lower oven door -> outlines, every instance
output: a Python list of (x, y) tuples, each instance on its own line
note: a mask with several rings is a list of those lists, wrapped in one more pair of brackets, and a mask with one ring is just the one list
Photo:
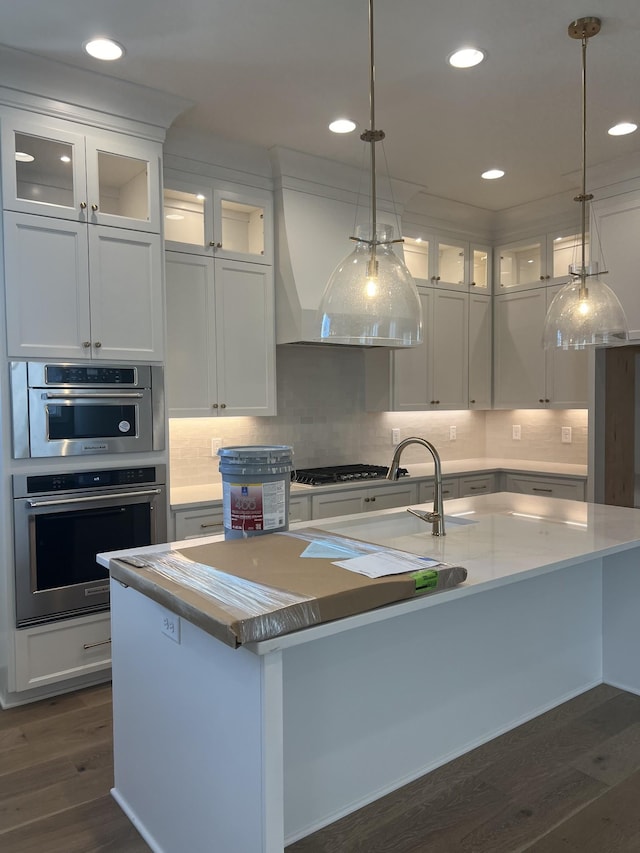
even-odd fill
[(96, 563), (95, 555), (101, 552), (148, 545), (166, 540), (166, 497), (164, 485), (153, 488), (119, 492), (46, 496), (31, 498), (14, 499), (16, 625), (21, 626), (107, 609), (109, 605), (109, 586), (108, 571)]

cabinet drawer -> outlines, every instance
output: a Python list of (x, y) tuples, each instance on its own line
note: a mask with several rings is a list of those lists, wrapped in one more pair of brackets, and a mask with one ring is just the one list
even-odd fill
[(552, 497), (579, 500), (585, 500), (585, 482), (578, 480), (570, 480), (528, 477), (507, 474), (505, 480), (506, 491), (547, 497)]
[(293, 497), (292, 495), (289, 502), (289, 523), (311, 520), (311, 498), (306, 496), (301, 497), (299, 496)]
[(175, 511), (175, 536), (178, 541), (198, 537), (216, 535), (224, 533), (223, 518), (223, 507), (205, 507), (195, 510)]
[[(443, 500), (459, 498), (459, 482), (457, 478), (453, 477), (451, 478), (443, 478), (442, 482), (443, 488)], [(435, 484), (433, 480), (419, 483), (419, 503), (433, 501), (434, 497)]]
[(18, 630), (15, 635), (15, 691), (21, 691), (78, 677), (109, 668), (111, 664), (110, 616), (101, 614), (57, 623)]
[(482, 494), (488, 494), (496, 492), (495, 475), (482, 475), (460, 478), (459, 485), (459, 497), (474, 496)]

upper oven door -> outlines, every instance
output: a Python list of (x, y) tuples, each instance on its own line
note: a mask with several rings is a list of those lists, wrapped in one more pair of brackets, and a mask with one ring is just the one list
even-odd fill
[(99, 453), (144, 452), (153, 450), (153, 435), (151, 389), (132, 390), (31, 388), (28, 393), (30, 453), (31, 457), (73, 456)]

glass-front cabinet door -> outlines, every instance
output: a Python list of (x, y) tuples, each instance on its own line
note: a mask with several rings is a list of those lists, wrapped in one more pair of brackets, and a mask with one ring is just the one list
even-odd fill
[(515, 243), (509, 244), (498, 248), (496, 254), (496, 262), (498, 278), (498, 287), (503, 289), (525, 286), (531, 286), (545, 281), (546, 267), (546, 237), (542, 236)]
[(165, 175), (164, 202), (164, 231), (167, 248), (198, 254), (204, 254), (217, 257), (271, 264), (273, 259), (272, 206), (270, 194), (250, 189), (245, 192), (220, 186), (186, 183), (169, 175)]
[(491, 288), (491, 249), (485, 246), (472, 245), (469, 252), (470, 274), (469, 285), (484, 293), (489, 292)]
[(462, 286), (468, 284), (467, 268), (468, 244), (455, 242), (434, 241), (435, 261), (434, 268), (432, 272), (431, 280), (434, 284)]
[(75, 221), (160, 232), (160, 166), (161, 148), (159, 144), (116, 133), (93, 131), (83, 135), (80, 126), (51, 118), (35, 122), (9, 110), (3, 118), (2, 134), (3, 205), (5, 209), (51, 216)]
[(404, 261), (412, 276), (417, 282), (424, 283), (428, 283), (430, 277), (429, 274), (430, 265), (429, 258), (429, 241), (421, 237), (413, 237), (403, 236), (403, 241), (402, 248), (404, 255)]
[[(577, 234), (564, 230), (549, 235), (549, 242), (548, 255), (551, 259), (550, 268), (547, 272), (545, 280), (550, 284), (564, 283), (571, 279), (569, 268), (574, 265), (579, 268), (582, 264), (582, 239), (581, 234)], [(589, 265), (589, 238), (586, 234), (585, 253), (586, 264)]]

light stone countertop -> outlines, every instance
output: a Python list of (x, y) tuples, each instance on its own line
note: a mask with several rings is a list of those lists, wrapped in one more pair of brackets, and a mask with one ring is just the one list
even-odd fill
[[(547, 462), (502, 458), (479, 458), (442, 461), (442, 475), (479, 474), (494, 471), (522, 474), (528, 473), (582, 479), (587, 478), (587, 465)], [(217, 482), (212, 484), (188, 486), (170, 487), (170, 502), (172, 510), (194, 509), (222, 502), (222, 482)], [(311, 486), (293, 483), (291, 487), (291, 494), (317, 494), (354, 488), (382, 486), (387, 482), (383, 479), (358, 482), (345, 482), (322, 486)], [(402, 480), (431, 478), (435, 475), (433, 463), (426, 462), (417, 464), (411, 463), (401, 466), (407, 468), (410, 474)]]

